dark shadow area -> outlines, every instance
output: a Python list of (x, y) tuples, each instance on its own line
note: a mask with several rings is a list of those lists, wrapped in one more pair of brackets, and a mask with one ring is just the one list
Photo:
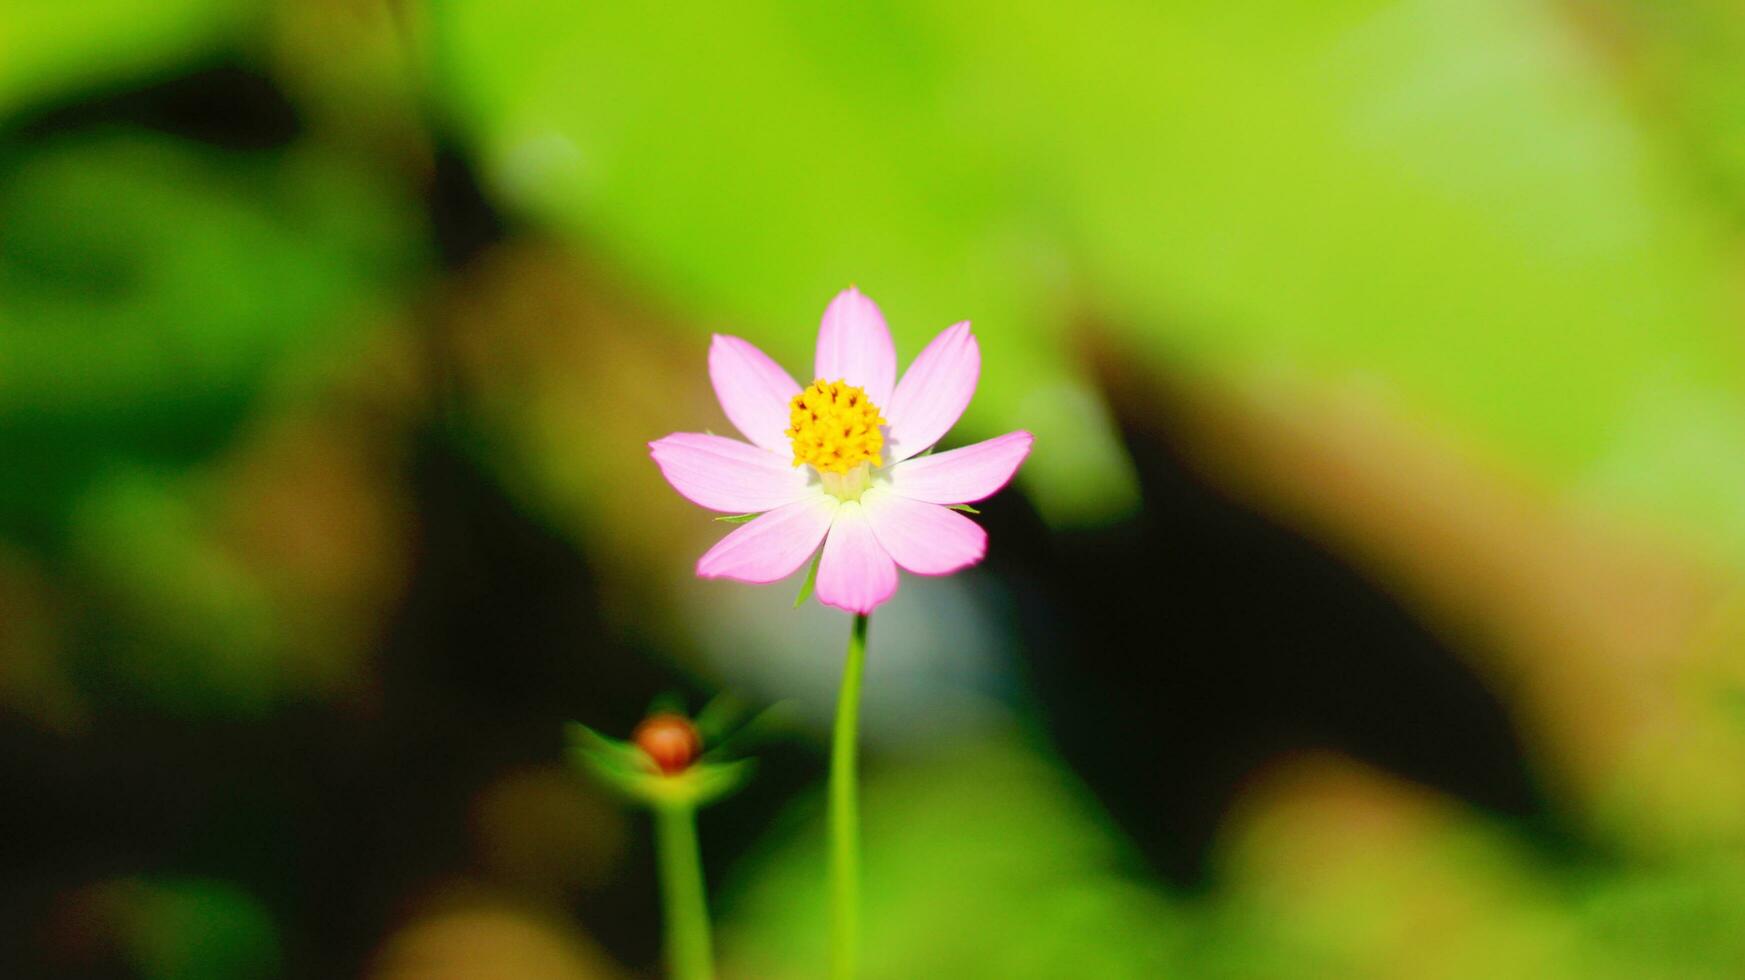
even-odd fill
[(487, 199), (476, 172), (466, 158), (453, 146), (443, 143), (437, 147), (432, 177), (425, 198), (440, 262), (445, 269), (458, 269), (504, 238), (507, 226), (504, 217)]
[(1088, 533), (1050, 534), (1021, 499), (1009, 492), (983, 508), (994, 541), (989, 564), (1018, 593), (1027, 668), (1049, 732), (1071, 762), (1166, 878), (1183, 887), (1206, 887), (1208, 849), (1228, 805), (1256, 767), (1290, 749), (1334, 749), (1469, 802), (1516, 824), (1550, 858), (1580, 849), (1527, 763), (1508, 707), (1437, 636), (1341, 558), (1217, 490), (1191, 469), (1171, 440), (1168, 401), (1130, 392), (1115, 395), (1119, 422), (1141, 482), (1143, 513), (1123, 525)]
[(0, 137), (24, 140), (50, 138), (64, 132), (122, 126), (143, 128), (232, 150), (268, 150), (286, 146), (298, 136), (302, 126), (293, 105), (266, 76), (237, 60), (219, 57), (193, 69), (124, 88), (105, 88), (47, 102), (18, 114), (0, 133)]

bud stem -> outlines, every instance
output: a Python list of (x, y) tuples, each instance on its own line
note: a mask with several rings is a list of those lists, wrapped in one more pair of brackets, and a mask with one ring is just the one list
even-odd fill
[(672, 980), (712, 980), (714, 973), (710, 922), (706, 899), (699, 844), (695, 825), (696, 807), (686, 804), (670, 803), (653, 807), (663, 896), (666, 956)]
[(857, 736), (860, 695), (869, 617), (862, 613), (855, 618), (847, 650), (834, 725), (829, 790), (831, 927), (831, 977), (835, 980), (851, 980), (856, 975), (859, 927), (859, 842), (857, 788)]

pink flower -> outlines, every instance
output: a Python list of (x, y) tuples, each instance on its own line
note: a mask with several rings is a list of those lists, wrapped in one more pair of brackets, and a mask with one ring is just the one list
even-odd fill
[(955, 424), (973, 396), (980, 372), (980, 349), (967, 321), (947, 328), (924, 349), (898, 381), (894, 346), (881, 312), (871, 300), (852, 288), (836, 296), (823, 315), (815, 354), (814, 382), (804, 389), (769, 357), (743, 339), (716, 334), (709, 353), (710, 376), (722, 408), (748, 442), (708, 434), (676, 433), (649, 444), (654, 460), (678, 493), (702, 507), (727, 513), (760, 515), (730, 533), (698, 560), (698, 576), (771, 583), (794, 573), (823, 546), (815, 584), (819, 601), (851, 612), (867, 613), (895, 594), (898, 566), (920, 575), (945, 575), (975, 564), (985, 555), (986, 532), (953, 508), (989, 497), (1008, 482), (1031, 448), (1032, 436), (1023, 430), (947, 452), (921, 456)]

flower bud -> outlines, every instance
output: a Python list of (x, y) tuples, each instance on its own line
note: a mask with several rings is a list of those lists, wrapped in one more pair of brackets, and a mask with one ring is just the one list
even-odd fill
[(632, 741), (653, 760), (663, 774), (672, 775), (687, 769), (701, 753), (702, 743), (697, 728), (690, 720), (676, 713), (662, 712), (650, 716), (640, 723), (633, 732)]

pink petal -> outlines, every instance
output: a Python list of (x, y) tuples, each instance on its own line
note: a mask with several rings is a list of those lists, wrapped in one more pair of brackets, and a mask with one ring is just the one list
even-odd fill
[(675, 433), (649, 444), (651, 455), (670, 484), (685, 498), (705, 508), (730, 513), (758, 513), (790, 503), (809, 493), (807, 470), (792, 466), (789, 460), (757, 447), (725, 437), (696, 433)]
[(754, 345), (740, 338), (718, 334), (713, 336), (708, 360), (711, 381), (724, 412), (737, 429), (751, 442), (772, 452), (788, 455), (792, 449), (785, 433), (789, 423), (789, 402), (801, 386), (783, 369)]
[(703, 555), (697, 563), (697, 574), (704, 578), (726, 578), (761, 584), (780, 580), (798, 569), (815, 551), (828, 530), (837, 507), (834, 499), (821, 493), (770, 511), (734, 530)]
[(863, 388), (875, 405), (884, 408), (890, 400), (896, 373), (896, 354), (888, 328), (878, 307), (853, 286), (835, 297), (824, 313), (817, 342), (815, 361), (815, 378), (827, 381), (845, 380), (850, 384)]
[(978, 563), (986, 553), (987, 534), (979, 525), (947, 507), (906, 498), (874, 487), (862, 496), (861, 503), (876, 538), (898, 565), (911, 572), (926, 575), (944, 575)]
[(820, 602), (851, 612), (869, 613), (893, 594), (898, 584), (896, 564), (875, 537), (860, 503), (848, 502), (839, 506), (821, 557), (815, 589)]
[(981, 362), (979, 347), (967, 321), (945, 329), (924, 349), (907, 370), (892, 396), (884, 415), (888, 422), (888, 460), (902, 460), (911, 457), (937, 442), (957, 422), (973, 396), (979, 377)]
[(972, 503), (992, 495), (1007, 483), (1030, 451), (1034, 439), (1029, 432), (1017, 431), (957, 449), (910, 459), (890, 468), (887, 475), (891, 492), (916, 500), (945, 505)]

